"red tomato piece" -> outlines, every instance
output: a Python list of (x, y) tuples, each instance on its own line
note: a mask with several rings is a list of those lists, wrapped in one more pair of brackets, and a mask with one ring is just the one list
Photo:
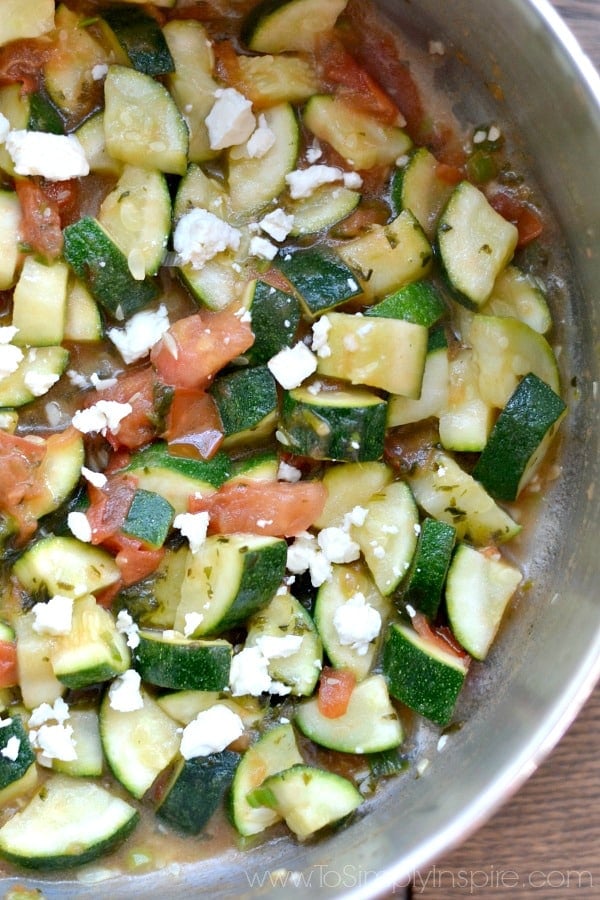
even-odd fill
[(217, 407), (213, 398), (203, 391), (192, 389), (176, 389), (167, 418), (167, 425), (164, 436), (168, 443), (170, 452), (178, 456), (209, 459), (215, 454), (223, 440), (223, 428)]
[(321, 77), (329, 90), (333, 90), (356, 108), (388, 124), (395, 124), (399, 119), (400, 111), (394, 102), (378, 83), (355, 59), (339, 41), (329, 39), (319, 50), (318, 57), (321, 68)]
[(537, 213), (524, 201), (507, 191), (498, 191), (488, 198), (491, 206), (501, 215), (517, 227), (519, 234), (517, 247), (522, 248), (540, 236), (543, 230), (543, 222)]
[(0, 688), (11, 687), (18, 684), (18, 671), (16, 645), (14, 642), (1, 640), (0, 643)]
[(322, 512), (328, 492), (320, 482), (303, 482), (291, 483), (246, 481), (242, 482), (227, 483), (214, 494), (204, 497), (189, 497), (189, 512), (209, 511), (209, 533), (231, 534), (240, 532), (260, 534), (278, 537), (292, 537), (308, 529)]
[(135, 538), (120, 533), (114, 535), (104, 543), (107, 548), (116, 553), (115, 560), (120, 570), (123, 585), (128, 586), (146, 577), (154, 572), (164, 557), (165, 552), (164, 548), (151, 549)]
[(139, 369), (118, 377), (116, 385), (90, 395), (87, 405), (92, 405), (100, 399), (132, 404), (132, 412), (121, 420), (117, 433), (108, 432), (107, 439), (115, 451), (119, 448), (136, 449), (150, 442), (156, 437), (155, 406), (155, 392), (157, 381), (154, 370), (150, 367)]
[(460, 645), (456, 640), (450, 629), (446, 626), (432, 626), (425, 615), (417, 612), (412, 618), (412, 625), (419, 636), (430, 642), (444, 652), (449, 653), (460, 659), (463, 663), (470, 662), (470, 656)]
[(59, 209), (56, 201), (48, 197), (38, 183), (29, 179), (15, 179), (15, 186), (22, 212), (21, 227), (21, 239), (36, 252), (49, 259), (54, 259), (60, 255), (63, 245), (63, 239)]
[(86, 515), (90, 524), (92, 532), (91, 544), (103, 544), (118, 533), (127, 515), (136, 490), (136, 479), (125, 474), (110, 476), (105, 487), (98, 488), (91, 484), (88, 485), (88, 495), (90, 499), (90, 505), (86, 511)]
[(66, 226), (79, 218), (80, 194), (80, 180), (74, 179), (59, 181), (48, 181), (44, 179), (40, 179), (38, 183), (40, 188), (49, 200), (56, 204), (59, 214), (62, 227)]
[(21, 501), (27, 497), (34, 488), (36, 476), (36, 470), (44, 458), (46, 451), (45, 444), (23, 438), (0, 430), (0, 507), (9, 513), (16, 514), (16, 508)]
[(340, 668), (324, 667), (320, 679), (317, 700), (319, 712), (327, 718), (339, 718), (346, 713), (352, 693), (356, 684), (356, 678), (353, 672), (348, 669)]
[(30, 93), (36, 90), (40, 86), (43, 70), (43, 65), (50, 55), (53, 48), (48, 42), (42, 39), (23, 39), (11, 42), (0, 48), (0, 86), (5, 86), (22, 83), (23, 92)]
[(251, 346), (255, 339), (248, 322), (243, 322), (229, 308), (219, 312), (203, 311), (176, 321), (151, 351), (151, 359), (164, 383), (179, 388), (206, 388), (220, 369)]

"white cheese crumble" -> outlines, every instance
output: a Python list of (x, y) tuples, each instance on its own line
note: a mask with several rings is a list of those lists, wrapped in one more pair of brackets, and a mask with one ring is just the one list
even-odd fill
[(271, 680), (268, 670), (268, 659), (263, 655), (258, 647), (249, 647), (244, 649), (239, 653), (233, 656), (230, 671), (229, 684), (233, 697), (246, 695), (257, 696), (268, 691), (271, 685)]
[(179, 530), (184, 537), (188, 539), (189, 544), (192, 554), (196, 554), (205, 542), (209, 523), (209, 513), (205, 511), (195, 513), (181, 513), (176, 516), (173, 522), (173, 527)]
[(183, 633), (185, 637), (192, 637), (204, 619), (204, 616), (200, 613), (193, 611), (185, 614), (184, 621), (185, 621)]
[(85, 543), (91, 542), (92, 536), (92, 531), (91, 526), (84, 512), (76, 511), (71, 511), (67, 517), (67, 524), (72, 534), (79, 540)]
[(331, 322), (327, 315), (323, 315), (312, 324), (312, 340), (311, 349), (316, 353), (319, 358), (326, 358), (331, 356), (331, 349), (328, 343), (328, 337), (331, 326)]
[(0, 381), (13, 374), (19, 367), (24, 358), (23, 351), (18, 347), (10, 343), (1, 343), (0, 356)]
[(123, 329), (111, 328), (107, 333), (109, 338), (118, 349), (125, 363), (129, 364), (137, 361), (148, 355), (151, 349), (160, 339), (170, 326), (167, 310), (162, 303), (157, 310), (145, 310), (137, 313), (130, 318)]
[(113, 376), (105, 378), (101, 378), (96, 372), (92, 372), (90, 376), (90, 384), (98, 391), (108, 390), (113, 387), (118, 383), (116, 377)]
[(443, 42), (439, 40), (430, 40), (428, 46), (428, 51), (430, 55), (444, 55), (446, 51), (445, 46)]
[(52, 706), (46, 702), (33, 709), (28, 721), (29, 728), (36, 728), (52, 720), (62, 724), (70, 717), (70, 712), (68, 706), (62, 697), (58, 697)]
[(368, 513), (368, 509), (357, 504), (349, 513), (344, 514), (343, 525), (344, 529), (348, 530), (353, 525), (359, 527), (363, 525), (366, 520)]
[(15, 326), (0, 326), (0, 344), (7, 344), (11, 342), (18, 332), (20, 330)]
[(301, 635), (288, 634), (281, 636), (274, 636), (265, 634), (256, 639), (256, 645), (264, 657), (268, 660), (276, 658), (286, 658), (293, 655), (300, 649), (303, 639)]
[(379, 613), (374, 607), (367, 603), (364, 594), (357, 592), (338, 608), (334, 614), (333, 623), (341, 645), (350, 647), (360, 656), (364, 656), (367, 652), (370, 644), (380, 633), (382, 621)]
[(253, 236), (250, 241), (249, 250), (250, 255), (256, 256), (270, 261), (274, 259), (278, 251), (278, 247), (267, 239), (259, 236)]
[(93, 66), (91, 71), (93, 81), (98, 81), (103, 79), (107, 75), (108, 71), (108, 65), (100, 63)]
[(319, 587), (331, 577), (332, 567), (326, 556), (318, 545), (315, 537), (308, 532), (303, 532), (288, 546), (286, 568), (294, 574), (301, 574), (308, 571), (310, 575), (312, 586)]
[(329, 562), (338, 564), (351, 562), (359, 558), (360, 554), (360, 546), (350, 536), (344, 529), (332, 526), (322, 529), (317, 536), (317, 542)]
[(300, 169), (294, 170), (286, 175), (285, 178), (292, 199), (301, 199), (309, 197), (321, 186), (343, 180), (344, 172), (339, 168), (320, 164), (312, 165), (305, 169)]
[(173, 235), (173, 245), (176, 252), (182, 261), (189, 264), (196, 269), (200, 269), (211, 259), (219, 253), (229, 249), (237, 251), (240, 245), (241, 232), (217, 216), (207, 210), (200, 208), (195, 208), (183, 216), (178, 222)]
[(282, 241), (286, 239), (292, 230), (294, 223), (294, 216), (291, 214), (286, 214), (283, 209), (278, 208), (265, 215), (258, 223), (260, 229), (269, 235), (273, 240)]
[(109, 702), (112, 709), (122, 712), (128, 712), (143, 708), (144, 704), (140, 690), (141, 678), (138, 672), (132, 669), (128, 669), (114, 680), (109, 689)]
[(181, 755), (186, 759), (202, 756), (206, 756), (223, 750), (231, 743), (243, 734), (244, 726), (241, 718), (228, 707), (223, 704), (218, 704), (200, 712), (183, 730), (180, 748)]
[(42, 752), (38, 757), (38, 762), (48, 767), (52, 767), (51, 759), (56, 759), (64, 761), (72, 761), (77, 759), (73, 730), (72, 726), (60, 724), (53, 725), (42, 724), (38, 730), (30, 730), (29, 737), (32, 747)]
[(51, 181), (59, 181), (89, 175), (90, 168), (82, 145), (74, 135), (60, 135), (43, 132), (16, 130), (10, 132), (5, 141), (6, 148), (13, 162), (16, 173), (20, 175), (40, 175)]
[(21, 743), (20, 739), (13, 735), (8, 740), (5, 746), (0, 750), (0, 754), (4, 757), (12, 761), (16, 761), (19, 754)]
[(258, 116), (258, 125), (248, 140), (245, 147), (246, 155), (250, 158), (262, 158), (274, 145), (276, 141), (276, 135), (269, 126), (263, 113)]
[(318, 140), (316, 138), (310, 147), (306, 151), (305, 155), (307, 162), (311, 165), (315, 163), (322, 155), (323, 152)]
[(57, 594), (45, 602), (36, 603), (32, 608), (33, 617), (32, 628), (37, 634), (60, 635), (65, 635), (70, 633), (72, 627), (73, 599)]
[(104, 473), (94, 471), (82, 465), (81, 470), (81, 474), (84, 478), (87, 481), (94, 486), (101, 489), (107, 484), (108, 479)]
[(256, 121), (252, 111), (252, 105), (250, 101), (234, 88), (226, 88), (215, 91), (215, 103), (204, 121), (208, 130), (210, 147), (214, 150), (220, 150), (243, 143), (249, 139), (255, 129)]
[(294, 466), (284, 461), (286, 460), (281, 460), (279, 464), (277, 475), (278, 480), (293, 483), (300, 481), (302, 474), (301, 470)]
[(308, 377), (317, 370), (317, 358), (304, 343), (300, 342), (292, 347), (283, 349), (268, 361), (267, 365), (273, 376), (283, 388), (289, 390), (297, 387)]
[(121, 609), (117, 615), (115, 624), (117, 632), (125, 635), (127, 645), (132, 649), (138, 648), (140, 642), (139, 633), (139, 626), (135, 622), (127, 610)]
[(121, 421), (133, 411), (132, 404), (101, 400), (92, 406), (86, 409), (77, 410), (73, 416), (72, 423), (77, 430), (85, 434), (98, 432), (105, 436), (109, 430), (114, 434), (118, 433)]

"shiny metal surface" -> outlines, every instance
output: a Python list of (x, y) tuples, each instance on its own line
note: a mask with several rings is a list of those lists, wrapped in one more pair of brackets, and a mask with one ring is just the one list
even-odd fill
[[(542, 515), (530, 547), (535, 548), (528, 574), (535, 586), (507, 625), (489, 661), (462, 702), (465, 725), (450, 738), (442, 754), (426, 733), (418, 753), (431, 760), (423, 778), (411, 774), (390, 785), (352, 826), (326, 840), (302, 847), (282, 839), (244, 854), (238, 852), (174, 873), (88, 885), (64, 883), (43, 886), (46, 898), (67, 898), (93, 895), (110, 897), (197, 896), (349, 897), (355, 899), (380, 896), (406, 884), (411, 874), (472, 833), (531, 773), (571, 722), (600, 675), (600, 556), (596, 546), (600, 527), (598, 416), (600, 286), (600, 78), (546, 0), (505, 0), (494, 4), (481, 0), (381, 0), (380, 5), (396, 23), (424, 39), (444, 40), (450, 58), (457, 49), (466, 54), (470, 64), (461, 68), (456, 111), (467, 115), (473, 103), (514, 124), (535, 181), (547, 199), (557, 225), (557, 261), (572, 268), (566, 291), (557, 286), (554, 298), (570, 417), (564, 427), (561, 459), (565, 475), (542, 501)], [(494, 81), (505, 96), (500, 106), (478, 86)], [(282, 886), (273, 888), (272, 870), (284, 870)], [(449, 85), (455, 83), (455, 72), (447, 72)], [(472, 78), (474, 94), (465, 86)]]

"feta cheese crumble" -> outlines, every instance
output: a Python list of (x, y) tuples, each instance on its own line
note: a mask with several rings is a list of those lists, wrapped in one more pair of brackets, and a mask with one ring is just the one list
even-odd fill
[(92, 531), (91, 526), (84, 512), (76, 511), (71, 511), (67, 517), (67, 524), (72, 534), (79, 540), (85, 543), (91, 542), (92, 536)]
[(258, 116), (258, 124), (255, 130), (248, 139), (245, 149), (246, 155), (250, 158), (262, 158), (274, 146), (276, 139), (276, 135), (269, 126), (263, 113)]
[(33, 631), (39, 634), (58, 635), (65, 635), (70, 633), (72, 627), (73, 599), (57, 594), (45, 602), (40, 602), (31, 607), (34, 619), (32, 625)]
[(292, 230), (294, 223), (294, 216), (291, 214), (286, 214), (281, 208), (277, 208), (266, 215), (258, 222), (260, 229), (269, 235), (273, 240), (282, 241), (286, 239)]
[(343, 528), (333, 527), (322, 528), (317, 537), (317, 542), (329, 562), (338, 564), (351, 562), (359, 558), (360, 554), (360, 547)]
[(176, 516), (173, 522), (173, 527), (179, 530), (184, 537), (188, 539), (189, 544), (192, 554), (196, 554), (205, 542), (209, 523), (209, 513), (205, 511), (195, 513), (181, 513)]
[(101, 400), (89, 408), (77, 410), (73, 416), (72, 423), (77, 430), (85, 434), (98, 432), (105, 436), (109, 430), (114, 434), (118, 433), (120, 422), (134, 410), (131, 404), (112, 401)]
[(345, 187), (351, 189), (359, 189), (363, 183), (360, 175), (355, 172), (346, 172), (338, 167), (321, 164), (316, 164), (304, 169), (298, 169), (286, 174), (286, 182), (292, 199), (301, 199), (310, 197), (318, 188), (324, 185), (342, 181)]
[(360, 656), (364, 656), (367, 652), (370, 644), (380, 633), (382, 621), (379, 612), (366, 601), (364, 594), (357, 592), (338, 608), (334, 614), (333, 623), (341, 645), (350, 647)]
[(81, 470), (81, 474), (87, 482), (100, 489), (106, 485), (108, 480), (106, 474), (92, 470), (82, 465)]
[(30, 742), (33, 748), (42, 752), (38, 756), (38, 763), (51, 768), (53, 759), (64, 761), (75, 761), (77, 756), (72, 726), (60, 724), (52, 725), (42, 724), (38, 730), (30, 730), (29, 735)]
[(302, 476), (301, 470), (294, 466), (284, 461), (286, 460), (281, 460), (279, 464), (277, 475), (278, 480), (294, 483), (298, 482)]
[(300, 648), (303, 640), (301, 635), (288, 634), (281, 636), (274, 636), (265, 634), (256, 639), (256, 645), (264, 657), (268, 660), (276, 658), (286, 658), (296, 653)]
[(184, 621), (185, 621), (183, 633), (185, 637), (192, 637), (199, 627), (204, 619), (202, 614), (193, 611), (185, 614)]
[(130, 318), (123, 329), (111, 328), (107, 333), (109, 338), (119, 351), (125, 363), (129, 364), (137, 361), (148, 355), (151, 349), (160, 339), (170, 326), (167, 310), (162, 303), (157, 310), (145, 310), (137, 313)]
[(18, 368), (24, 357), (23, 351), (11, 342), (19, 330), (14, 326), (2, 326), (0, 329), (0, 381), (14, 373)]
[(4, 757), (12, 761), (16, 761), (19, 754), (21, 743), (20, 739), (13, 735), (8, 740), (5, 746), (0, 750), (0, 754)]
[(327, 315), (323, 315), (316, 321), (312, 324), (312, 340), (311, 349), (316, 353), (319, 358), (326, 358), (331, 356), (331, 349), (327, 341), (331, 326), (331, 322)]
[(51, 181), (59, 181), (86, 176), (90, 170), (82, 145), (74, 135), (60, 135), (44, 132), (21, 130), (13, 130), (8, 135), (4, 144), (14, 164), (15, 172), (20, 175), (40, 175)]
[(109, 689), (109, 702), (112, 709), (122, 712), (128, 712), (143, 708), (144, 704), (140, 690), (141, 678), (138, 672), (132, 669), (128, 669), (114, 680)]
[(183, 263), (189, 263), (194, 269), (200, 269), (211, 259), (219, 253), (230, 249), (236, 251), (240, 248), (241, 232), (217, 216), (207, 210), (200, 208), (195, 208), (183, 216), (178, 222), (173, 235), (173, 245), (176, 252)]
[(288, 546), (286, 567), (292, 574), (301, 574), (308, 570), (313, 587), (319, 587), (331, 577), (332, 571), (331, 563), (318, 545), (315, 537), (308, 532), (304, 532), (297, 536), (293, 542)]
[(261, 652), (259, 647), (248, 647), (233, 656), (231, 663), (229, 683), (233, 697), (247, 695), (256, 696), (269, 691), (271, 680), (268, 670), (268, 660)]
[(36, 728), (52, 720), (62, 724), (70, 717), (70, 712), (68, 706), (62, 697), (58, 697), (52, 706), (46, 701), (33, 709), (29, 718), (28, 722), (29, 728)]
[(273, 376), (283, 388), (289, 390), (297, 387), (308, 377), (317, 370), (317, 358), (304, 343), (300, 342), (292, 347), (283, 349), (268, 361), (267, 365)]
[(3, 144), (6, 140), (11, 128), (10, 123), (6, 116), (0, 112), (0, 144)]
[(250, 255), (256, 256), (270, 261), (274, 259), (278, 251), (278, 247), (267, 239), (259, 236), (253, 236), (250, 241), (249, 250)]
[(226, 88), (215, 91), (215, 102), (205, 121), (209, 136), (209, 143), (212, 150), (219, 150), (241, 144), (248, 140), (256, 128), (256, 121), (252, 111), (252, 103), (234, 88)]
[(244, 726), (241, 718), (228, 707), (223, 704), (218, 704), (200, 712), (183, 730), (180, 749), (181, 754), (185, 760), (200, 756), (206, 756), (223, 750), (231, 743), (243, 734)]
[(121, 609), (117, 615), (115, 624), (117, 632), (125, 635), (127, 645), (132, 649), (138, 648), (140, 642), (139, 633), (139, 626), (135, 622), (127, 610)]

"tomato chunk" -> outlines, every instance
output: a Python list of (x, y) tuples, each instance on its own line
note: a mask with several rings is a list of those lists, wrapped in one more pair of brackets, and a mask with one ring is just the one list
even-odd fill
[(120, 421), (118, 432), (107, 432), (107, 439), (115, 451), (119, 448), (136, 449), (152, 441), (157, 435), (156, 408), (157, 378), (154, 370), (149, 366), (118, 377), (117, 382), (113, 387), (105, 389), (90, 396), (89, 406), (100, 399), (128, 403), (132, 406), (132, 412)]
[(317, 700), (318, 708), (322, 715), (328, 718), (339, 718), (346, 713), (352, 693), (356, 684), (356, 676), (348, 669), (335, 669), (331, 667), (324, 667), (320, 679)]
[(167, 419), (167, 427), (164, 435), (169, 445), (169, 450), (173, 455), (209, 459), (214, 455), (223, 441), (223, 428), (217, 407), (212, 397), (203, 391), (192, 389), (177, 389), (174, 394)]
[(0, 86), (6, 86), (21, 83), (24, 92), (31, 93), (39, 87), (42, 78), (43, 66), (52, 51), (52, 46), (46, 41), (42, 39), (21, 39), (9, 43), (0, 48)]
[(60, 255), (63, 245), (63, 239), (60, 214), (57, 202), (49, 197), (37, 182), (29, 179), (15, 179), (15, 187), (21, 207), (22, 214), (21, 225), (21, 239), (36, 252), (49, 259), (54, 259)]
[(321, 482), (304, 482), (290, 483), (246, 481), (242, 482), (227, 483), (214, 494), (204, 497), (191, 497), (189, 501), (190, 512), (208, 511), (210, 516), (209, 533), (231, 534), (239, 532), (254, 533), (278, 537), (293, 537), (308, 529), (322, 512), (328, 492)]
[(16, 647), (15, 642), (0, 640), (0, 688), (11, 687), (18, 684), (18, 671)]
[(229, 308), (219, 312), (202, 311), (176, 321), (151, 351), (151, 359), (162, 380), (167, 384), (180, 388), (206, 388), (220, 369), (251, 346), (255, 339), (248, 322), (243, 322)]
[(107, 548), (116, 553), (115, 560), (120, 570), (123, 585), (128, 586), (146, 577), (154, 572), (164, 557), (165, 552), (164, 548), (151, 549), (147, 547), (140, 541), (127, 535), (120, 533), (112, 536), (104, 543)]
[(88, 485), (88, 495), (90, 499), (90, 505), (86, 511), (86, 515), (92, 531), (91, 543), (96, 544), (102, 544), (118, 533), (125, 520), (136, 490), (136, 479), (125, 474), (117, 474), (110, 477), (104, 487), (98, 488), (91, 484)]
[(416, 613), (412, 618), (412, 625), (419, 636), (430, 642), (444, 652), (449, 653), (455, 656), (463, 662), (470, 662), (470, 656), (460, 645), (456, 640), (450, 629), (444, 625), (432, 626), (424, 615), (420, 613)]
[(489, 198), (490, 205), (501, 215), (516, 226), (519, 234), (517, 247), (521, 248), (527, 245), (540, 236), (543, 230), (543, 223), (540, 217), (527, 203), (508, 191), (498, 191)]
[(29, 440), (0, 430), (0, 508), (9, 513), (15, 514), (17, 505), (27, 497), (35, 484), (36, 470), (45, 456), (46, 450), (45, 443)]
[(319, 60), (322, 77), (327, 87), (334, 90), (356, 108), (388, 124), (397, 124), (401, 115), (397, 105), (378, 83), (354, 58), (339, 41), (330, 40), (320, 49)]

